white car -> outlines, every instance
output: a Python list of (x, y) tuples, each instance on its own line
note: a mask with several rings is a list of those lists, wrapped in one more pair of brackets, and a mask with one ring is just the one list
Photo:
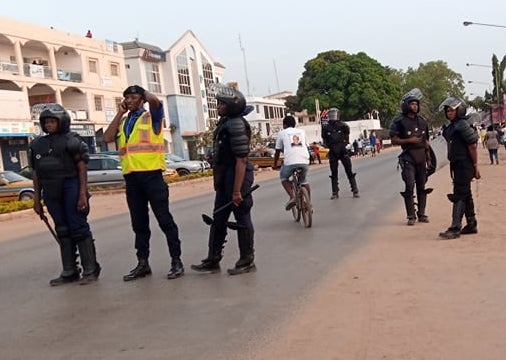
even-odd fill
[(188, 175), (191, 173), (195, 173), (202, 172), (210, 168), (210, 164), (206, 161), (190, 160), (186, 160), (176, 155), (167, 153), (165, 154), (166, 164), (168, 168), (176, 170), (179, 176), (183, 176)]

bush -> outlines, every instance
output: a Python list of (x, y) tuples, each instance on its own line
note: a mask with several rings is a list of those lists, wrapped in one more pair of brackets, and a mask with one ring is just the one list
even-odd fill
[(29, 209), (33, 209), (34, 202), (33, 200), (29, 200), (27, 201), (14, 201), (2, 203), (0, 203), (0, 214), (8, 213), (18, 211)]

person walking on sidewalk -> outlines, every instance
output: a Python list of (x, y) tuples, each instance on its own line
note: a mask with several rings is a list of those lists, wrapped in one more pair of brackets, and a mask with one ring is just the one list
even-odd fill
[[(453, 193), (447, 195), (453, 206), (452, 211), (452, 222), (449, 228), (445, 231), (440, 233), (439, 236), (444, 239), (453, 239), (457, 238), (462, 234), (474, 234), (478, 232), (474, 208), (474, 203), (471, 188), (471, 182), (473, 178), (480, 179), (480, 174), (477, 161), (477, 145), (479, 138), (478, 134), (471, 126), (466, 118), (467, 106), (463, 100), (457, 97), (450, 96), (441, 103), (439, 110), (445, 112), (446, 119), (450, 120), (450, 124), (443, 129), (443, 136), (446, 140), (448, 145), (448, 159), (450, 163), (450, 171), (453, 182)], [(462, 218), (465, 214), (467, 224), (461, 229)]]
[[(399, 156), (399, 164), (401, 168), (402, 179), (405, 184), (405, 191), (400, 193), (404, 199), (408, 222), (406, 224), (411, 226), (415, 224), (418, 216), (418, 222), (428, 223), (429, 219), (425, 212), (427, 195), (430, 189), (425, 189), (425, 185), (428, 177), (427, 170), (432, 167), (429, 140), (429, 131), (427, 122), (423, 117), (419, 115), (420, 107), (420, 102), (423, 96), (421, 92), (418, 88), (414, 88), (401, 98), (401, 113), (393, 119), (389, 132), (391, 139), (393, 145), (400, 145), (403, 150)], [(418, 210), (415, 215), (414, 191), (415, 185), (418, 206)]]
[[(105, 142), (111, 142), (117, 140), (120, 159), (126, 185), (126, 196), (133, 230), (135, 234), (135, 247), (137, 251), (138, 265), (123, 277), (124, 282), (151, 275), (152, 271), (148, 261), (150, 253), (150, 241), (151, 233), (149, 223), (149, 204), (166, 238), (171, 258), (171, 268), (167, 275), (168, 280), (181, 277), (184, 273), (184, 268), (181, 259), (181, 244), (178, 228), (169, 209), (169, 193), (168, 186), (163, 178), (162, 171), (166, 170), (164, 139), (162, 130), (163, 120), (163, 106), (156, 96), (137, 85), (127, 87), (123, 93), (124, 99), (119, 106), (118, 111), (114, 118), (104, 133), (103, 137)], [(149, 112), (144, 107), (144, 102), (149, 102)]]
[(487, 127), (487, 131), (485, 135), (485, 144), (487, 149), (488, 149), (490, 161), (490, 165), (494, 165), (494, 158), (497, 165), (499, 164), (498, 155), (498, 150), (500, 142), (500, 137), (498, 133), (494, 128), (492, 124)]
[(349, 143), (350, 129), (348, 125), (340, 120), (339, 108), (331, 108), (328, 112), (328, 122), (322, 126), (322, 138), (325, 146), (329, 148), (328, 159), (329, 157), (329, 165), (331, 173), (330, 177), (332, 194), (330, 199), (336, 199), (339, 197), (338, 174), (338, 165), (340, 160), (345, 170), (354, 198), (359, 198), (359, 192), (356, 179), (356, 173), (353, 173), (352, 166), (352, 162), (346, 147)]
[[(87, 164), (89, 160), (89, 151), (87, 145), (78, 134), (70, 132), (70, 117), (66, 110), (59, 104), (47, 104), (40, 115), (40, 127), (47, 135), (36, 138), (30, 145), (28, 158), (30, 166), (33, 170), (33, 181), (35, 193), (33, 209), (42, 219), (45, 215), (42, 204), (43, 200), (51, 217), (54, 221), (56, 234), (60, 247), (63, 270), (60, 276), (50, 281), (50, 286), (56, 286), (78, 281), (83, 285), (97, 280), (102, 269), (96, 259), (96, 251), (90, 227), (87, 219), (90, 209), (88, 200), (90, 196), (87, 187)], [(77, 264), (77, 249), (78, 249), (82, 267), (82, 279)]]
[[(253, 166), (248, 160), (251, 137), (251, 129), (249, 123), (243, 116), (246, 112), (246, 101), (243, 94), (230, 84), (215, 84), (210, 87), (209, 92), (215, 92), (218, 113), (220, 117), (213, 135), (214, 153), (214, 160), (213, 177), (215, 193), (214, 208), (214, 219), (210, 227), (208, 242), (208, 256), (198, 264), (191, 265), (192, 269), (199, 272), (214, 273), (220, 271), (220, 262), (223, 256), (223, 248), (227, 234), (227, 222), (232, 211), (237, 222), (237, 234), (240, 257), (233, 268), (227, 270), (230, 275), (236, 275), (246, 273), (255, 270), (254, 255), (254, 229), (251, 218), (251, 209), (253, 205), (253, 199), (251, 193), (247, 193), (254, 181)], [(231, 205), (218, 212), (215, 211), (231, 202)]]

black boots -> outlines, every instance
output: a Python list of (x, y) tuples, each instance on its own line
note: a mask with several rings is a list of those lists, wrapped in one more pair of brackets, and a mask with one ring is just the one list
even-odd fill
[[(465, 202), (462, 200), (453, 199), (458, 201), (453, 201), (452, 216), (452, 223), (450, 227), (446, 231), (439, 233), (439, 236), (444, 239), (455, 239), (460, 237), (461, 231), (461, 224), (462, 218), (464, 214), (465, 208)], [(449, 197), (451, 201), (453, 198)]]
[(432, 189), (425, 189), (425, 190), (418, 192), (417, 193), (417, 207), (418, 209), (417, 213), (418, 221), (424, 223), (429, 223), (429, 219), (427, 215), (425, 215), (426, 202), (427, 196), (428, 193), (432, 192)]
[(199, 272), (206, 273), (216, 273), (220, 271), (220, 262), (212, 259), (207, 258), (202, 260), (201, 264), (195, 265), (191, 265), (191, 269), (192, 269)]
[(80, 276), (79, 272), (77, 272), (72, 275), (68, 276), (65, 276), (61, 275), (57, 278), (50, 280), (50, 286), (57, 286), (66, 284), (78, 281), (80, 280)]
[(171, 268), (167, 275), (167, 279), (175, 279), (181, 277), (184, 273), (184, 269), (183, 264), (180, 258), (174, 258), (172, 259)]
[(330, 175), (329, 177), (331, 180), (331, 186), (332, 194), (330, 198), (332, 200), (336, 199), (340, 196), (338, 194), (339, 192), (338, 181), (337, 177)]
[(147, 259), (139, 259), (138, 263), (136, 267), (130, 271), (130, 273), (123, 276), (123, 280), (125, 281), (129, 281), (134, 280), (138, 278), (142, 278), (146, 276), (151, 275), (152, 273), (150, 266)]
[(477, 222), (475, 218), (474, 220), (468, 219), (467, 221), (467, 225), (464, 226), (460, 232), (460, 234), (464, 235), (467, 234), (476, 234), (478, 233)]
[(354, 198), (359, 198), (359, 192), (356, 180), (356, 173), (353, 173), (352, 177), (349, 178), (349, 180), (351, 188), (352, 193)]
[(96, 252), (94, 244), (94, 239), (90, 236), (81, 237), (75, 235), (74, 239), (77, 243), (81, 260), (81, 264), (83, 268), (82, 278), (80, 282), (81, 285), (85, 285), (93, 282), (98, 280), (101, 270), (100, 264), (96, 260)]
[(405, 207), (407, 215), (408, 220), (407, 225), (411, 226), (416, 224), (416, 219), (414, 201), (413, 194), (408, 192), (400, 192), (400, 193), (404, 199)]
[(242, 257), (236, 262), (235, 267), (227, 270), (228, 274), (231, 275), (237, 275), (254, 271), (256, 271), (256, 267), (254, 263), (254, 257), (252, 254), (248, 256), (243, 258)]
[[(130, 271), (130, 273), (123, 276), (123, 281), (129, 281), (134, 280), (138, 278), (143, 278), (152, 274), (151, 268), (147, 259), (139, 259), (138, 263), (136, 267)], [(167, 279), (175, 279), (181, 277), (184, 273), (184, 269), (183, 264), (180, 258), (173, 258), (171, 264), (171, 268), (167, 275)]]

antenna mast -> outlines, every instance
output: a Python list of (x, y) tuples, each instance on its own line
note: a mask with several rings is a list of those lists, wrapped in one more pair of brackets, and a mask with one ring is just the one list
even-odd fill
[(243, 55), (243, 59), (245, 75), (246, 80), (247, 94), (248, 96), (252, 95), (250, 93), (250, 89), (248, 76), (246, 59), (245, 50), (245, 49), (242, 45), (241, 36), (239, 32), (239, 40), (240, 50), (242, 51)]
[(279, 80), (277, 70), (275, 59), (273, 59), (273, 62), (275, 75), (277, 87), (278, 94), (280, 91)]

